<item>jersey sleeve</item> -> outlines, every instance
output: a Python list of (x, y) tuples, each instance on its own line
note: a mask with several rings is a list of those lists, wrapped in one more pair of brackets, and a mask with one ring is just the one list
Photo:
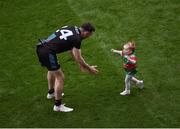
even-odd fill
[(136, 56), (134, 55), (132, 55), (132, 57), (131, 55), (129, 59), (131, 63), (136, 64), (137, 60)]
[(77, 39), (73, 40), (73, 46), (78, 49), (82, 48), (81, 47), (81, 40), (80, 39)]

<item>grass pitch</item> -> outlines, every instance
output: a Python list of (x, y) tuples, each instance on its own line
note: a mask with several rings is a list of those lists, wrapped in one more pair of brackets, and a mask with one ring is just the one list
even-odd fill
[[(178, 0), (75, 0), (30, 0), (17, 0), (15, 1), (9, 0), (0, 1), (0, 40), (1, 38), (0, 48), (0, 127), (180, 127), (180, 88), (179, 84), (180, 80), (180, 54), (179, 50), (180, 46), (180, 1)], [(33, 47), (37, 42), (38, 38), (46, 37), (61, 26), (68, 25), (79, 25), (86, 21), (91, 21), (96, 27), (96, 31), (92, 38), (83, 41), (82, 48), (82, 52), (87, 62), (90, 64), (99, 66), (100, 73), (96, 76), (80, 73), (79, 69), (68, 53), (63, 53), (58, 56), (60, 63), (65, 74), (65, 96), (63, 100), (68, 106), (73, 107), (75, 111), (68, 113), (58, 113), (52, 111), (53, 101), (46, 100), (47, 87), (46, 74), (46, 69), (42, 69), (39, 64)], [(132, 95), (123, 97), (118, 94), (124, 89), (124, 72), (121, 63), (121, 59), (112, 55), (110, 51), (111, 48), (120, 48), (122, 44), (130, 39), (134, 39), (137, 43), (137, 52), (139, 73), (137, 75), (140, 79), (144, 79), (145, 87), (142, 91), (133, 86), (131, 91)]]

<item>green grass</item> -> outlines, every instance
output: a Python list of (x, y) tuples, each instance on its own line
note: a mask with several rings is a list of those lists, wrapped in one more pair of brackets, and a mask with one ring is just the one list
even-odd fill
[[(180, 0), (75, 0), (34, 0), (30, 1), (26, 0), (1, 0), (0, 3), (0, 67), (0, 127), (180, 127), (180, 89), (179, 85), (180, 77), (180, 54), (179, 50), (180, 46), (180, 23)], [(46, 37), (60, 26), (69, 25), (79, 25), (86, 21), (91, 21), (96, 27), (96, 32), (93, 37), (83, 42), (82, 49), (82, 53), (89, 64), (98, 65), (100, 71), (99, 75), (94, 76), (80, 72), (78, 67), (67, 52), (58, 56), (60, 63), (65, 74), (65, 97), (62, 101), (76, 110), (70, 113), (57, 113), (52, 111), (53, 101), (46, 100), (47, 87), (46, 74), (46, 69), (42, 69), (39, 65), (37, 59), (33, 46), (36, 44), (39, 37)], [(124, 89), (124, 74), (119, 57), (112, 56), (110, 52), (110, 48), (120, 48), (122, 44), (130, 39), (134, 39), (137, 43), (137, 51), (139, 71), (138, 77), (142, 79), (142, 74), (145, 82), (145, 89), (141, 91), (135, 87), (132, 87), (132, 95), (125, 97), (120, 96), (118, 93)]]

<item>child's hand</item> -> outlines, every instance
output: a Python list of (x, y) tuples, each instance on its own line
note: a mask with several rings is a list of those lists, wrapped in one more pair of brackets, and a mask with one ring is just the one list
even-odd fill
[(111, 49), (111, 52), (114, 52), (114, 49)]
[(119, 50), (111, 49), (111, 52), (118, 54), (122, 56), (123, 54), (123, 52)]

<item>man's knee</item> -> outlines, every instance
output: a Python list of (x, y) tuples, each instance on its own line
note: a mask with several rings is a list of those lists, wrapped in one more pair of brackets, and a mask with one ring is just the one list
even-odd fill
[(65, 77), (63, 71), (61, 74), (63, 80), (64, 82)]
[(64, 74), (61, 70), (57, 70), (55, 73), (55, 76), (58, 81), (64, 81)]
[(54, 72), (50, 71), (48, 71), (47, 75), (47, 79), (51, 78), (51, 79), (55, 77)]

